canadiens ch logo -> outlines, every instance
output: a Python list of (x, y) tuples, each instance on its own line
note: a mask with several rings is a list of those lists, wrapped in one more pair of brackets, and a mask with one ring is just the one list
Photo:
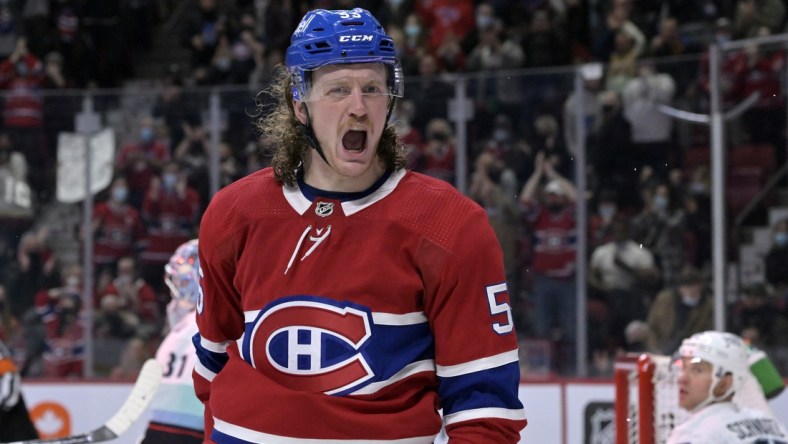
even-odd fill
[(360, 309), (331, 301), (318, 300), (312, 296), (296, 300), (289, 300), (263, 310), (254, 322), (249, 337), (248, 352), (251, 365), (278, 383), (293, 389), (336, 394), (360, 385), (374, 376), (361, 350), (371, 335), (371, 315)]
[(315, 209), (315, 213), (319, 216), (326, 217), (332, 214), (334, 207), (334, 203), (330, 202), (318, 202)]

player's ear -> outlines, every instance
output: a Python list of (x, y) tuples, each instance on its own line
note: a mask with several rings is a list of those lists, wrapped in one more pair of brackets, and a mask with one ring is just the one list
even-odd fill
[(305, 102), (293, 100), (293, 107), (296, 119), (298, 119), (302, 124), (306, 124), (307, 120), (306, 104)]
[(719, 380), (716, 386), (713, 391), (714, 396), (721, 396), (729, 390), (733, 384), (733, 376), (731, 373), (727, 373)]

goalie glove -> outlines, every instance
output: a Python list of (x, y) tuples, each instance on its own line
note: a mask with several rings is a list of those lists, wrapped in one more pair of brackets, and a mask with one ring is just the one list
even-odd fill
[(20, 376), (14, 363), (10, 358), (2, 358), (0, 361), (0, 410), (8, 411), (18, 403), (20, 396)]

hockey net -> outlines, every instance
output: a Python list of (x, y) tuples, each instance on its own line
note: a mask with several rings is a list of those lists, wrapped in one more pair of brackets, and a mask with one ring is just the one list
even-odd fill
[(614, 370), (615, 390), (616, 444), (664, 444), (673, 428), (684, 420), (688, 414), (678, 404), (677, 372), (670, 372), (671, 357), (667, 356), (643, 354), (641, 355), (627, 355), (617, 359)]

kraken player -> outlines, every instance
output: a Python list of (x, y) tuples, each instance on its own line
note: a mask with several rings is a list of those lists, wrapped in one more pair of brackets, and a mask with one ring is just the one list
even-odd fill
[(783, 426), (773, 417), (753, 408), (740, 406), (733, 402), (734, 395), (742, 386), (745, 376), (750, 372), (748, 360), (749, 351), (743, 340), (734, 334), (711, 331), (706, 331), (692, 336), (683, 341), (678, 352), (677, 363), (680, 367), (679, 384), (679, 405), (692, 414), (688, 419), (673, 430), (667, 444), (783, 444), (788, 442), (788, 436)]
[(160, 345), (156, 353), (156, 359), (163, 365), (163, 378), (151, 408), (151, 419), (142, 444), (199, 444), (203, 442), (203, 405), (195, 396), (191, 374), (197, 361), (191, 339), (197, 332), (195, 312), (201, 293), (199, 275), (198, 241), (194, 239), (182, 244), (175, 252), (165, 266), (165, 283), (169, 287), (172, 299), (167, 307), (167, 317), (170, 331)]
[(218, 443), (432, 443), (444, 423), (450, 443), (516, 443), (526, 422), (523, 407), (518, 398), (519, 375), (517, 346), (501, 250), (483, 209), (445, 182), (405, 170), (407, 155), (388, 121), (396, 99), (403, 96), (403, 78), (393, 41), (368, 11), (358, 10), (312, 10), (305, 15), (292, 36), (284, 69), (270, 90), (279, 104), (258, 125), (263, 135), (277, 141), (271, 167), (252, 174), (222, 189), (212, 200), (201, 222), (200, 247), (204, 301), (198, 308), (199, 337), (194, 338), (200, 360), (195, 369), (195, 390), (206, 407), (206, 436)]

